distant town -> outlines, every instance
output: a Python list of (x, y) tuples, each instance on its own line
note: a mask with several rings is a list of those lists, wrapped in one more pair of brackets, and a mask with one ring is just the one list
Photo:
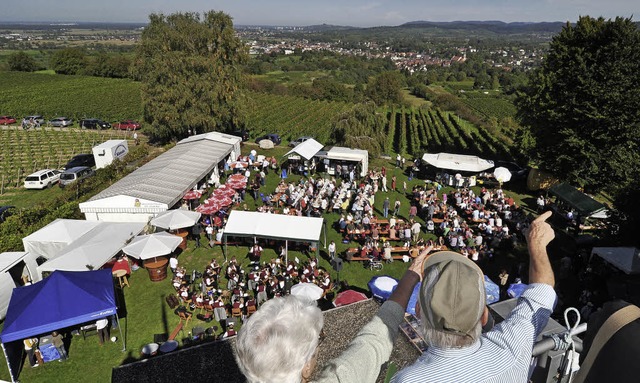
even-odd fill
[[(343, 55), (365, 56), (371, 58), (389, 58), (400, 69), (411, 73), (425, 71), (430, 67), (448, 67), (453, 64), (465, 62), (470, 54), (480, 54), (484, 62), (491, 66), (509, 71), (515, 68), (527, 70), (537, 65), (546, 49), (545, 41), (550, 41), (550, 34), (535, 34), (533, 44), (529, 35), (525, 35), (520, 43), (511, 38), (507, 42), (494, 38), (490, 41), (483, 39), (460, 38), (456, 39), (433, 39), (433, 47), (424, 49), (408, 49), (372, 35), (369, 40), (361, 40), (356, 43), (343, 41), (339, 35), (356, 31), (366, 36), (369, 30), (363, 29), (326, 26), (298, 27), (276, 26), (236, 26), (237, 35), (249, 45), (250, 54), (254, 55), (278, 53), (286, 55), (308, 51), (325, 51)], [(40, 25), (34, 24), (10, 24), (0, 25), (0, 49), (45, 50), (81, 45), (91, 50), (120, 51), (132, 50), (140, 38), (144, 24), (115, 24), (57, 23)]]

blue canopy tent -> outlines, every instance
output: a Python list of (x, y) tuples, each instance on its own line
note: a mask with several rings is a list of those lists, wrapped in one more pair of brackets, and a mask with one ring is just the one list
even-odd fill
[[(99, 319), (112, 316), (117, 314), (116, 302), (112, 275), (109, 269), (78, 272), (55, 271), (48, 277), (43, 280), (32, 285), (19, 287), (13, 290), (2, 332), (0, 337), (12, 380), (16, 382), (22, 360), (22, 344), (21, 340), (87, 322), (94, 322)], [(123, 352), (126, 347), (120, 329), (120, 336), (123, 341)]]

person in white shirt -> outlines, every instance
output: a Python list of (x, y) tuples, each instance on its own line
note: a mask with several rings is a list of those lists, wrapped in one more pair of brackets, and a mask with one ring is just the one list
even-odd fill
[(329, 255), (330, 255), (330, 259), (333, 260), (335, 259), (336, 252), (336, 248), (335, 241), (331, 241), (331, 242), (328, 247)]
[(174, 256), (172, 256), (169, 260), (169, 264), (171, 269), (173, 272), (175, 274), (178, 267), (178, 261), (176, 257)]

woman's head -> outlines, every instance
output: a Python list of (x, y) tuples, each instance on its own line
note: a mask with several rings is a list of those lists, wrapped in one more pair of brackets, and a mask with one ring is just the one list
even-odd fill
[(295, 383), (300, 382), (303, 368), (314, 356), (323, 324), (323, 316), (315, 301), (302, 300), (294, 296), (270, 299), (252, 315), (243, 326), (236, 340), (236, 356), (240, 369), (251, 383), (266, 383), (270, 382)]

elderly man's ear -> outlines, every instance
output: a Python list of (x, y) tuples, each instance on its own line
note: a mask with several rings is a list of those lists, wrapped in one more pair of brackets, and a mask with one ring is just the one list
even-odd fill
[(482, 326), (485, 326), (487, 323), (489, 319), (489, 311), (487, 306), (485, 306), (481, 319), (481, 322)]

